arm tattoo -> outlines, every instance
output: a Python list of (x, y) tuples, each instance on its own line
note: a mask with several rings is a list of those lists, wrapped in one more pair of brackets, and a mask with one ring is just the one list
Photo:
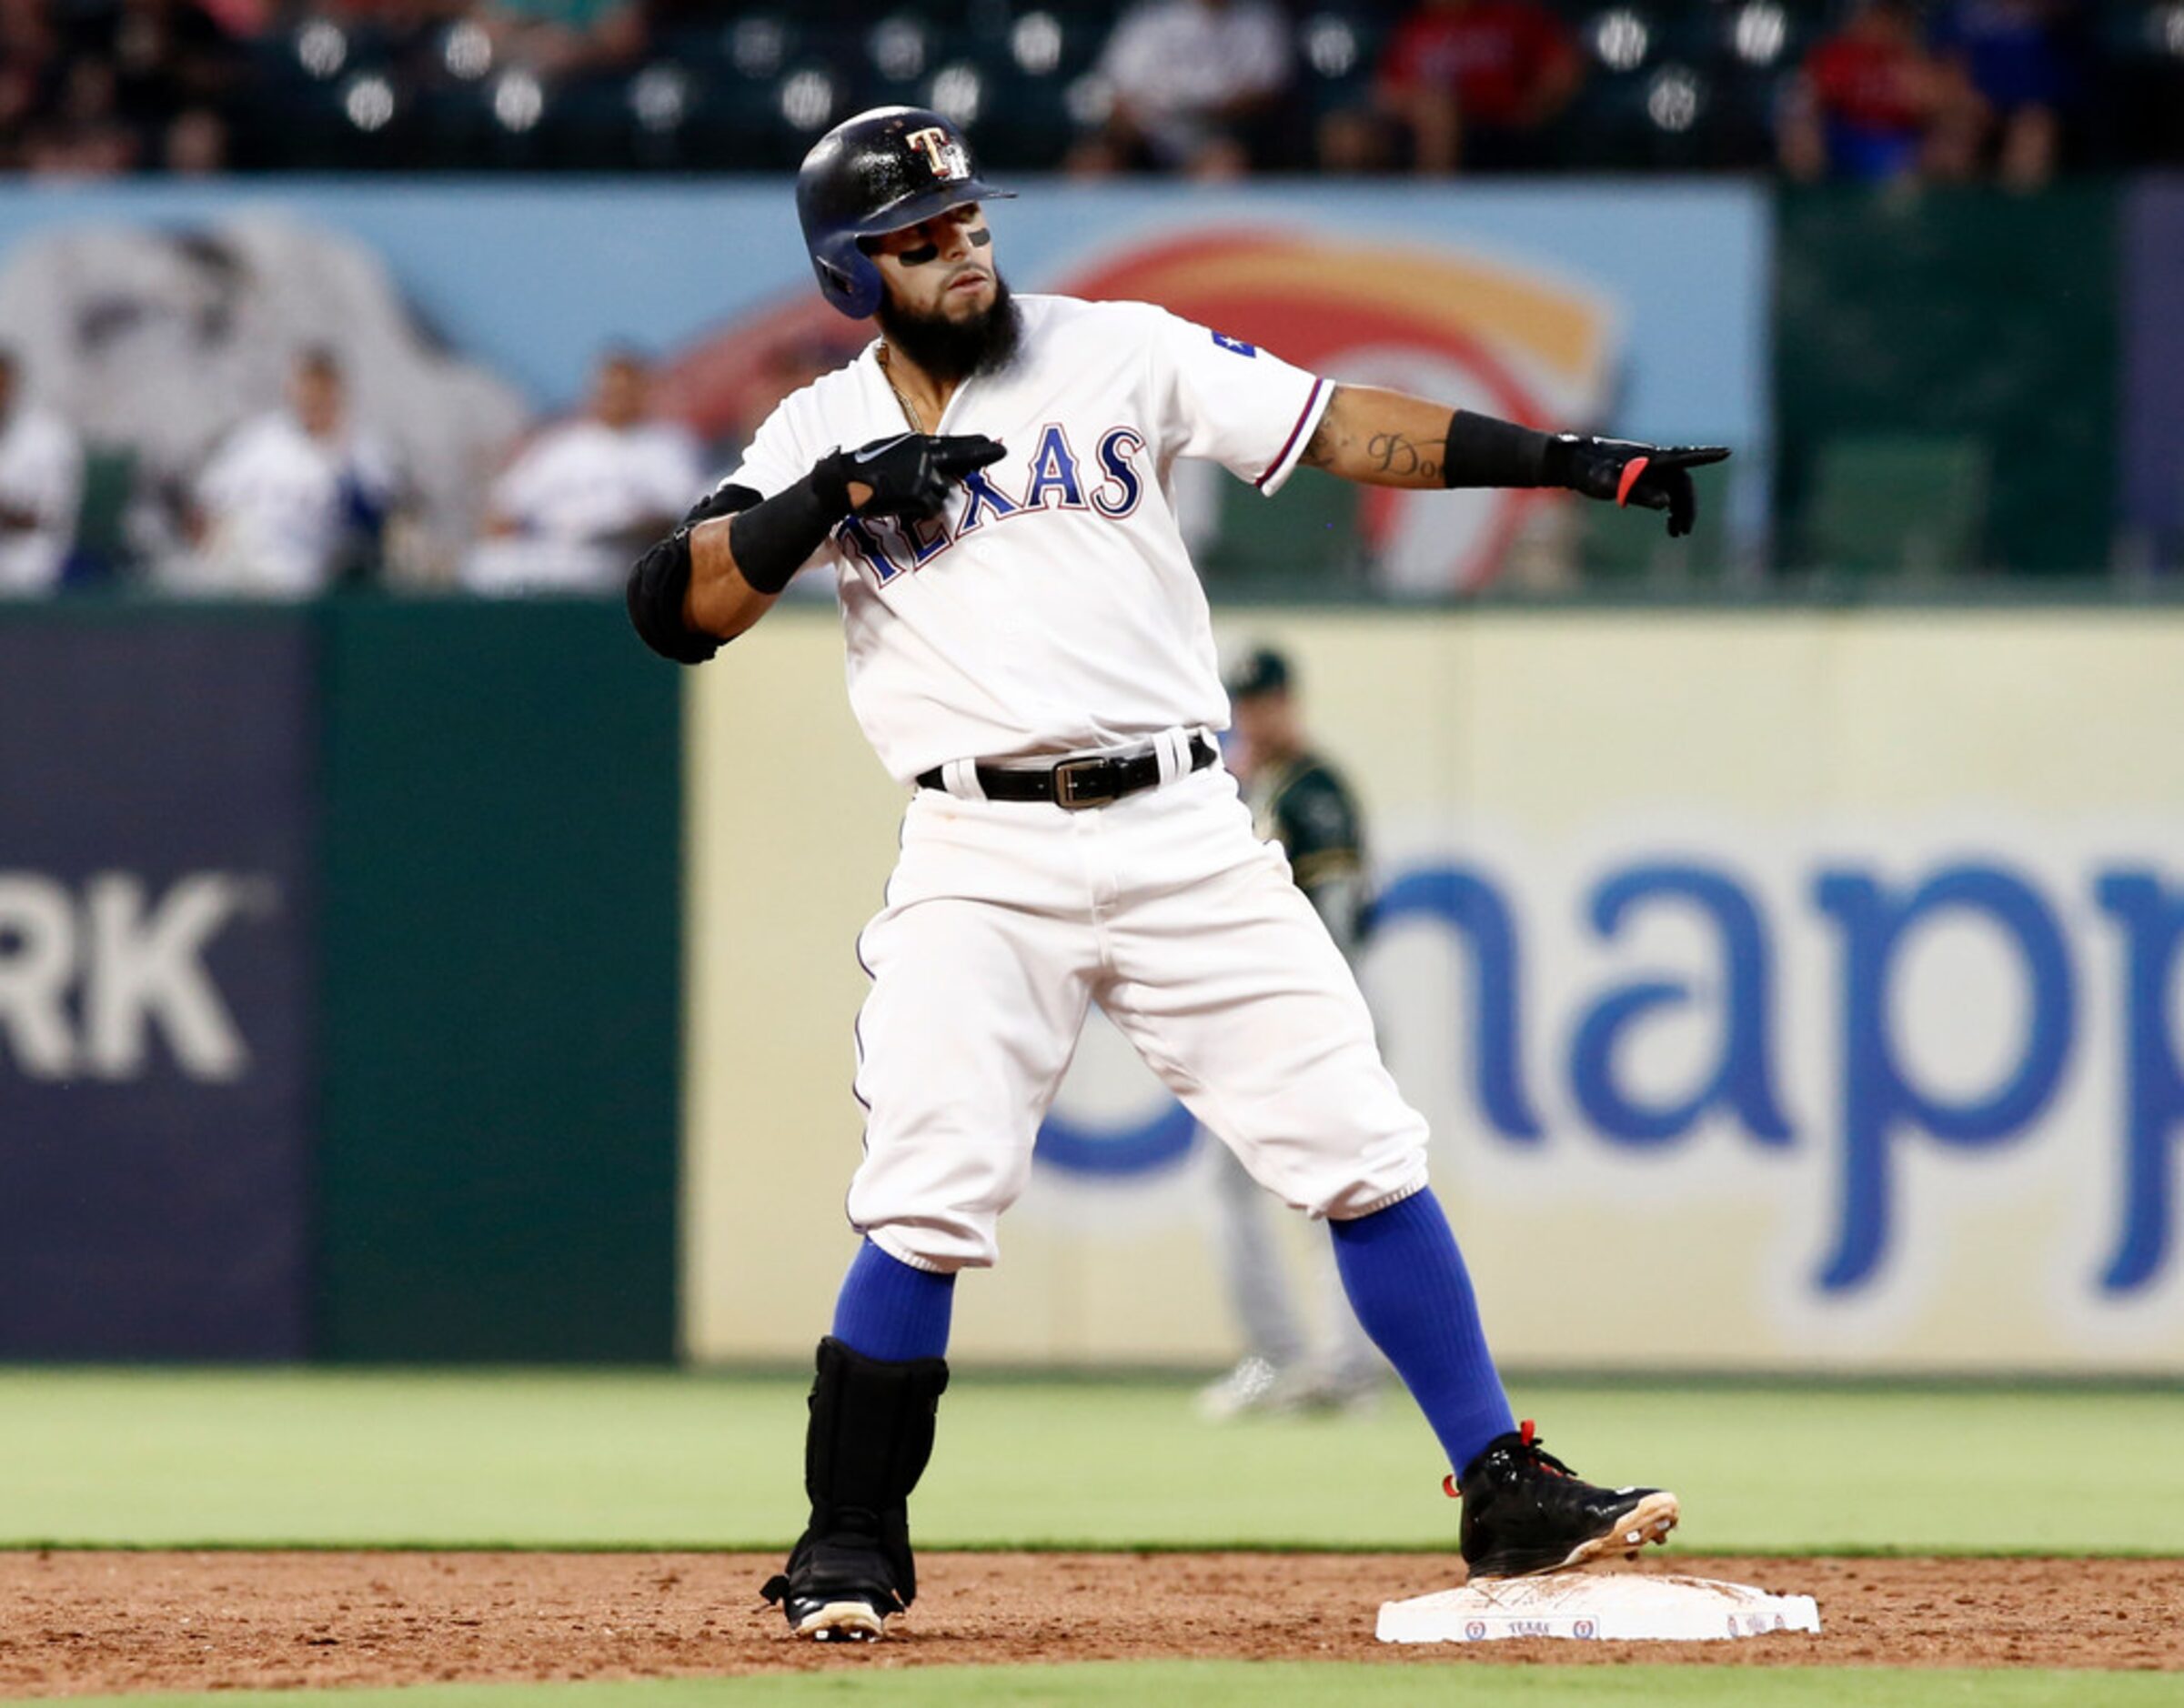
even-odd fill
[(1323, 412), (1301, 456), (1300, 461), (1306, 466), (1324, 468), (1332, 467), (1337, 453), (1337, 434), (1331, 418), (1331, 410)]
[(1338, 387), (1313, 430), (1302, 455), (1301, 462), (1367, 485), (1419, 487), (1441, 486), (1450, 449), (1446, 428), (1434, 432), (1447, 417), (1438, 407), (1396, 394)]
[(1374, 467), (1383, 473), (1401, 478), (1414, 477), (1438, 483), (1446, 439), (1415, 440), (1400, 432), (1374, 434), (1368, 443), (1367, 452)]

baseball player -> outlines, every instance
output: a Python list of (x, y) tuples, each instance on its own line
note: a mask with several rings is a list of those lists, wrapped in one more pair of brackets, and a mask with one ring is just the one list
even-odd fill
[(222, 443), (196, 480), (190, 522), (200, 548), (195, 558), (171, 567), (176, 589), (304, 598), (319, 592), (373, 557), (398, 487), (393, 460), (379, 438), (351, 423), (347, 377), (336, 353), (323, 346), (299, 351), (292, 363), (286, 406), (244, 422)]
[(608, 349), (598, 362), (587, 413), (546, 430), (526, 447), (494, 485), (487, 522), (488, 535), (465, 559), (461, 579), (468, 589), (483, 593), (596, 592), (619, 583), (629, 553), (673, 522), (704, 478), (695, 437), (680, 425), (651, 417), (649, 364), (634, 349)]
[[(1214, 1161), (1214, 1203), (1219, 1258), (1233, 1312), (1245, 1333), (1246, 1351), (1234, 1368), (1199, 1393), (1200, 1414), (1217, 1422), (1248, 1413), (1357, 1408), (1373, 1402), (1383, 1381), (1384, 1364), (1348, 1302), (1328, 1252), (1322, 1264), (1325, 1308), (1323, 1341), (1313, 1348), (1298, 1324), (1270, 1221), (1269, 1201), (1233, 1151), (1222, 1147)], [(1308, 748), (1292, 689), (1292, 668), (1283, 654), (1263, 646), (1246, 652), (1225, 676), (1233, 724), (1229, 749), (1257, 836), (1279, 844), (1300, 888), (1347, 961), (1354, 965), (1368, 936), (1372, 902), (1360, 814), (1349, 787), (1333, 765)]]
[(20, 364), (13, 349), (0, 346), (0, 596), (49, 593), (58, 586), (74, 538), (83, 484), (83, 457), (75, 435), (57, 415), (31, 404), (23, 394)]
[(984, 184), (961, 132), (934, 112), (893, 106), (860, 114), (820, 139), (800, 169), (797, 206), (821, 292), (845, 315), (877, 318), (881, 335), (857, 359), (789, 397), (759, 431), (737, 471), (632, 568), (626, 593), (633, 626), (656, 651), (694, 665), (752, 627), (809, 565), (834, 576), (844, 621), (850, 706), (882, 762), (909, 791), (898, 866), (858, 949), (873, 983), (859, 1017), (856, 1092), (870, 1114), (846, 1211), (862, 1238), (818, 1351), (804, 1466), (810, 1522), (765, 1592), (801, 1635), (872, 1639), (916, 1594), (906, 1506), (932, 1451), (956, 1274), (996, 1261), (996, 1221), (1028, 1183), (1035, 1133), (1093, 1001), (1263, 1187), (1328, 1226), (1351, 1304), (1439, 1436), (1463, 1503), (1460, 1548), (1474, 1576), (1551, 1571), (1664, 1538), (1678, 1516), (1673, 1493), (1583, 1482), (1511, 1416), (1455, 1241), (1426, 1178), (1426, 1129), (1384, 1068), (1359, 987), (1279, 852), (1260, 841), (1213, 739), (1226, 717), (1205, 599), (1178, 536), (1169, 490), (1175, 458), (1208, 457), (1271, 493), (1302, 464), (1373, 485), (1555, 487), (1665, 511), (1675, 533), (1694, 522), (1693, 467), (1727, 454), (1545, 433), (1393, 392), (1332, 384), (1236, 338), (1144, 305), (1011, 296), (999, 271)]

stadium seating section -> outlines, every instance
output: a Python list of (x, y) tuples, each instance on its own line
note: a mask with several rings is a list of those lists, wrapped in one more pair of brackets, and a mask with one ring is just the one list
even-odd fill
[[(934, 105), (968, 125), (992, 163), (1024, 172), (1057, 166), (1073, 136), (1102, 110), (1096, 60), (1117, 8), (1055, 0), (943, 0), (903, 9), (810, 0), (756, 9), (692, 6), (656, 20), (644, 53), (628, 65), (550, 83), (496, 62), (485, 30), (469, 19), (400, 33), (306, 12), (252, 45), (257, 96), (238, 110), (237, 164), (277, 170), (776, 171), (791, 166), (828, 124), (866, 105), (902, 101)], [(1768, 166), (1781, 81), (1842, 9), (1819, 0), (1553, 0), (1580, 35), (1591, 65), (1582, 94), (1556, 124), (1548, 155), (1572, 170), (1750, 170)], [(2074, 166), (2184, 160), (2184, 5), (2175, 0), (2105, 0), (2087, 23), (2084, 50), (2099, 63), (2102, 95), (2078, 116), (2068, 147)], [(1308, 169), (1313, 116), (1364, 99), (1396, 6), (1298, 6), (1293, 169)]]

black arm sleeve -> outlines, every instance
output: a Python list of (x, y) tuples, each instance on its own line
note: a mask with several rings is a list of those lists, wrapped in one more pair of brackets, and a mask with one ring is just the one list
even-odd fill
[(765, 594), (779, 594), (824, 542), (834, 525), (850, 511), (847, 486), (837, 455), (822, 459), (810, 475), (771, 497), (738, 513), (730, 526), (730, 543), (739, 573), (754, 590)]
[(1460, 410), (1452, 415), (1445, 444), (1443, 477), (1447, 487), (1531, 487), (1563, 485), (1567, 475), (1556, 437), (1493, 417)]

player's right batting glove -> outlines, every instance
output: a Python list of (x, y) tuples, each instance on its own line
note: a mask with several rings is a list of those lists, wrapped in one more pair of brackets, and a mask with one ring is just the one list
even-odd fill
[(1544, 467), (1549, 483), (1562, 486), (1594, 498), (1668, 511), (1667, 533), (1674, 538), (1690, 534), (1696, 520), (1698, 502), (1689, 469), (1725, 460), (1731, 452), (1725, 447), (1657, 447), (1641, 442), (1560, 433), (1548, 441)]
[[(1005, 454), (1005, 447), (983, 435), (932, 436), (908, 432), (869, 443), (854, 451), (838, 450), (820, 459), (812, 471), (815, 487), (830, 500), (838, 494), (843, 513), (853, 507), (861, 516), (927, 519), (943, 509), (951, 488), (970, 473), (1001, 459)], [(871, 496), (853, 507), (849, 498), (852, 483), (869, 488)]]

